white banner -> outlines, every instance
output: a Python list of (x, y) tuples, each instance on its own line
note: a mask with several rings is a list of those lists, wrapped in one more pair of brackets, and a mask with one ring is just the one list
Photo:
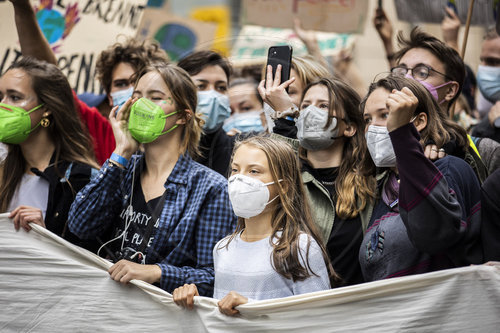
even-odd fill
[(107, 272), (111, 263), (73, 245), (37, 226), (30, 232), (16, 231), (5, 213), (0, 215), (0, 332), (228, 332), (408, 332), (463, 332), (472, 331), (495, 332), (500, 324), (500, 268), (488, 266), (475, 266), (387, 280), (285, 298), (249, 303), (239, 307), (240, 317), (227, 317), (219, 312), (216, 300), (204, 297), (195, 298), (195, 311), (180, 309), (172, 301), (171, 295), (160, 289), (135, 279), (129, 286), (111, 280)]

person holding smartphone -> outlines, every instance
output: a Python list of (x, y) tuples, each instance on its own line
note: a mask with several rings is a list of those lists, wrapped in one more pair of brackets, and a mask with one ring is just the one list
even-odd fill
[[(375, 184), (373, 179), (374, 169), (372, 162), (366, 158), (366, 141), (364, 137), (364, 122), (359, 110), (360, 97), (355, 91), (342, 81), (328, 78), (322, 78), (308, 84), (304, 90), (299, 112), (294, 114), (295, 119), (283, 121), (291, 122), (297, 137), (285, 137), (274, 133), (273, 136), (292, 143), (298, 151), (301, 163), (302, 178), (312, 210), (314, 222), (320, 230), (334, 269), (343, 280), (341, 285), (351, 285), (364, 282), (358, 259), (359, 248), (368, 222), (367, 213), (373, 208)], [(268, 103), (276, 106), (278, 111), (292, 107), (292, 99), (285, 91), (291, 80), (280, 84), (280, 68), (274, 80), (268, 73), (264, 87), (260, 88), (261, 95)]]

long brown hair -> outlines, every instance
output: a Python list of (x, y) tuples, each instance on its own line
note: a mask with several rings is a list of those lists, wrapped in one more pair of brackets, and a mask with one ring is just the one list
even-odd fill
[[(300, 262), (299, 242), (301, 233), (305, 233), (311, 237), (317, 242), (321, 249), (324, 261), (328, 268), (332, 285), (339, 280), (330, 263), (321, 237), (312, 219), (309, 206), (306, 199), (304, 186), (302, 182), (299, 162), (293, 149), (288, 143), (263, 136), (255, 136), (236, 143), (233, 152), (233, 157), (238, 148), (244, 145), (252, 146), (261, 150), (266, 154), (273, 180), (277, 187), (279, 196), (271, 220), (272, 231), (270, 242), (273, 248), (272, 257), (272, 263), (275, 270), (284, 277), (296, 281), (306, 280), (312, 274), (316, 275), (310, 268), (308, 260), (310, 241), (308, 241), (305, 262), (306, 268)], [(244, 218), (239, 217), (236, 229), (223, 246), (227, 246), (231, 240), (245, 228)], [(281, 231), (281, 237), (276, 236)]]
[[(452, 139), (452, 135), (450, 134), (448, 129), (455, 124), (441, 112), (437, 103), (425, 87), (416, 81), (402, 76), (394, 75), (390, 75), (371, 84), (367, 95), (360, 104), (361, 112), (365, 109), (366, 102), (371, 93), (378, 88), (383, 88), (390, 92), (394, 89), (400, 90), (404, 87), (408, 87), (419, 101), (414, 113), (415, 116), (423, 112), (427, 115), (427, 125), (420, 133), (422, 146), (431, 139), (435, 142), (438, 147), (441, 147)], [(465, 130), (461, 129), (459, 138), (453, 137), (462, 148), (467, 142), (467, 138)]]
[[(39, 105), (43, 103), (45, 108), (51, 111), (49, 118), (50, 124), (47, 129), (50, 137), (55, 146), (54, 157), (54, 165), (61, 161), (77, 161), (97, 167), (93, 154), (92, 143), (87, 131), (82, 125), (76, 110), (72, 88), (64, 75), (58, 67), (52, 64), (29, 57), (24, 57), (9, 67), (8, 71), (14, 69), (19, 69), (25, 72), (31, 77), (33, 89), (37, 96)], [(1, 165), (0, 204), (0, 212), (5, 212), (21, 180), (27, 166), (19, 144), (9, 144), (8, 155)]]
[[(302, 99), (310, 88), (317, 85), (322, 85), (327, 88), (329, 95), (329, 115), (342, 119), (350, 126), (354, 127), (356, 131), (352, 137), (345, 137), (342, 154), (342, 159), (335, 184), (336, 197), (336, 214), (341, 218), (346, 219), (356, 217), (375, 196), (375, 182), (373, 177), (375, 169), (372, 160), (368, 157), (366, 141), (364, 134), (364, 120), (362, 115), (359, 110), (360, 97), (353, 89), (343, 82), (337, 79), (331, 78), (322, 78), (307, 85), (303, 92)], [(307, 152), (302, 146), (299, 150), (299, 155), (301, 159), (307, 160)], [(330, 117), (325, 127), (329, 126), (332, 118)]]

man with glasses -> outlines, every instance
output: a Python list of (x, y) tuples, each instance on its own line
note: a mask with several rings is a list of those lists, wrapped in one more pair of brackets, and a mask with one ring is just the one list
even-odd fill
[[(405, 38), (401, 31), (398, 35), (399, 51), (393, 55), (397, 65), (390, 70), (394, 75), (402, 75), (417, 80), (430, 92), (447, 118), (449, 117), (449, 109), (454, 105), (454, 101), (459, 97), (462, 90), (466, 74), (464, 62), (456, 50), (448, 46), (440, 40), (416, 27), (411, 31), (409, 38)], [(479, 151), (470, 138), (465, 139), (465, 131), (458, 125), (450, 122), (442, 125), (451, 133), (452, 141), (443, 147), (437, 147), (431, 142), (426, 143), (425, 154), (431, 159), (441, 158), (448, 154), (455, 155), (464, 159), (471, 165), (482, 184), (488, 174), (488, 170), (483, 162)]]
[(415, 27), (411, 32), (409, 39), (405, 39), (400, 31), (398, 38), (399, 45), (402, 47), (395, 55), (397, 65), (391, 70), (393, 74), (405, 75), (418, 81), (422, 84), (430, 91), (442, 110), (447, 112), (452, 104), (457, 99), (461, 92), (463, 83), (465, 79), (465, 66), (460, 56), (455, 50), (436, 38)]

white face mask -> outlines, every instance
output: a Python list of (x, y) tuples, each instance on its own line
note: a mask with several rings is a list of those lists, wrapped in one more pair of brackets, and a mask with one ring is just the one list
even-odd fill
[[(269, 201), (269, 191), (267, 187), (269, 185), (274, 184), (274, 182), (264, 183), (258, 179), (239, 174), (235, 174), (228, 179), (228, 188), (229, 196), (235, 215), (240, 217), (247, 218), (256, 216), (263, 212), (266, 206), (277, 198), (278, 196)], [(278, 182), (282, 182), (281, 178)]]
[(369, 152), (374, 162), (377, 167), (396, 167), (396, 158), (392, 143), (388, 132), (387, 127), (383, 126), (370, 125), (365, 135), (367, 142)]
[(325, 129), (329, 116), (328, 111), (319, 108), (313, 105), (310, 105), (301, 111), (296, 123), (297, 131), (297, 137), (302, 147), (308, 150), (315, 151), (327, 148), (332, 145), (338, 134), (339, 130), (337, 126), (337, 118), (333, 118), (329, 126)]

